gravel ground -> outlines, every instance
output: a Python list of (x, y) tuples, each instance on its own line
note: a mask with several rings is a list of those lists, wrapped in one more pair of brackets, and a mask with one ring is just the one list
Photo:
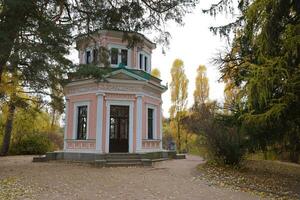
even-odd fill
[(45, 199), (49, 200), (56, 199), (81, 199), (120, 199), (124, 200), (129, 199), (197, 199), (209, 200), (224, 199), (224, 200), (235, 199), (247, 200), (254, 199), (259, 199), (259, 197), (249, 193), (239, 192), (213, 186), (198, 178), (198, 173), (195, 166), (203, 162), (200, 157), (194, 156), (189, 156), (184, 160), (173, 160), (156, 163), (154, 167), (140, 167), (98, 168), (85, 164), (68, 163), (62, 162), (32, 163), (32, 156), (13, 156), (9, 157), (0, 158), (0, 199)]
[(200, 175), (199, 177), (213, 185), (229, 188), (239, 191), (245, 191), (253, 193), (262, 197), (267, 197), (271, 199), (286, 200), (300, 200), (300, 165), (292, 163), (276, 161), (264, 160), (245, 160), (239, 168), (234, 168), (227, 166), (222, 166), (211, 163), (206, 163), (198, 165)]

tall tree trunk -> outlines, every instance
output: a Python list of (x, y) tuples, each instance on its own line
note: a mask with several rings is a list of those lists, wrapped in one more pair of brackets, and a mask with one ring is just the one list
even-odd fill
[(181, 139), (180, 126), (180, 122), (181, 121), (177, 120), (177, 133), (178, 147), (178, 151), (181, 152)]
[(52, 109), (52, 114), (51, 127), (53, 130), (55, 122), (56, 118), (55, 120), (56, 116), (56, 110), (54, 109)]
[(6, 122), (4, 135), (3, 140), (2, 147), (1, 151), (0, 156), (6, 156), (8, 153), (9, 148), (10, 144), (12, 129), (13, 125), (13, 121), (16, 107), (15, 106), (14, 102), (11, 100), (9, 104), (8, 114), (7, 117)]

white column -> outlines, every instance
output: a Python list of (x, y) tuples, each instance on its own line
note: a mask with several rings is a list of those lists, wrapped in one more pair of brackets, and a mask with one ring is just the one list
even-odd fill
[(133, 114), (134, 106), (133, 102), (129, 104), (129, 153), (133, 153), (133, 122), (134, 124), (133, 119)]
[(136, 116), (137, 114), (136, 120), (137, 118), (136, 123), (137, 123), (136, 130), (136, 150), (137, 152), (141, 151), (142, 147), (142, 118), (143, 120), (142, 113), (142, 95), (138, 96), (137, 97), (137, 107), (136, 112), (137, 110)]
[(110, 135), (110, 105), (109, 101), (106, 101), (106, 134), (105, 149), (105, 153), (109, 153), (109, 141), (110, 137), (109, 139)]
[(67, 128), (68, 122), (67, 124), (68, 118), (68, 111), (69, 103), (69, 99), (66, 98), (66, 102), (65, 113), (65, 120), (64, 135), (64, 152), (67, 148), (67, 140), (66, 142), (67, 138)]
[(96, 126), (96, 151), (98, 152), (102, 152), (102, 136), (103, 114), (103, 98), (104, 94), (100, 93), (97, 93), (97, 109)]
[(162, 127), (163, 128), (162, 126), (164, 125), (162, 123), (163, 119), (162, 108), (162, 104), (160, 104), (160, 148), (162, 151), (162, 145), (163, 131)]

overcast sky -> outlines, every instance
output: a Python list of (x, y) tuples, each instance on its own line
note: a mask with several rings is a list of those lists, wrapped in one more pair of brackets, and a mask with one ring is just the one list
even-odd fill
[[(218, 68), (211, 63), (212, 58), (220, 51), (226, 47), (226, 39), (214, 35), (209, 29), (210, 26), (224, 25), (230, 21), (229, 17), (222, 15), (215, 18), (207, 14), (202, 14), (202, 9), (209, 8), (209, 4), (216, 2), (216, 0), (208, 1), (202, 0), (192, 13), (185, 16), (183, 20), (185, 24), (184, 26), (180, 26), (174, 23), (167, 24), (166, 28), (171, 33), (170, 46), (165, 52), (165, 54), (162, 53), (162, 47), (158, 45), (157, 46), (152, 55), (152, 68), (158, 68), (161, 73), (161, 78), (164, 84), (171, 82), (170, 70), (173, 62), (176, 58), (182, 59), (184, 62), (186, 74), (189, 80), (188, 91), (188, 106), (193, 105), (193, 94), (195, 87), (196, 70), (200, 64), (204, 64), (207, 68), (207, 75), (209, 79), (210, 90), (209, 97), (212, 100), (223, 101), (223, 95), (224, 85), (218, 82), (220, 75), (217, 69)], [(171, 104), (170, 95), (170, 89), (163, 94), (163, 114), (165, 117), (169, 117), (169, 109)], [(78, 62), (78, 52), (73, 50), (70, 56), (73, 61)], [(152, 40), (153, 33), (149, 32), (145, 32), (146, 37)]]
[[(158, 68), (161, 72), (161, 78), (164, 82), (170, 84), (171, 80), (170, 70), (174, 59), (179, 58), (184, 61), (185, 69), (186, 74), (189, 80), (188, 91), (188, 106), (193, 105), (193, 94), (195, 87), (196, 70), (200, 64), (204, 64), (207, 68), (207, 75), (209, 79), (210, 90), (209, 97), (212, 100), (223, 101), (223, 96), (224, 84), (218, 82), (220, 75), (216, 66), (211, 63), (212, 58), (220, 51), (226, 47), (226, 39), (215, 35), (209, 30), (209, 27), (228, 23), (230, 19), (225, 15), (215, 18), (207, 14), (202, 14), (202, 9), (207, 8), (214, 1), (201, 1), (194, 11), (193, 13), (187, 15), (184, 19), (185, 25), (181, 26), (174, 24), (168, 24), (167, 29), (173, 37), (170, 40), (170, 48), (166, 51), (166, 55), (162, 55), (162, 48), (159, 46), (155, 49), (152, 55), (152, 68)], [(169, 117), (169, 109), (171, 104), (170, 95), (170, 90), (169, 90), (163, 94), (163, 113), (165, 117)], [(152, 37), (150, 33), (148, 37)]]

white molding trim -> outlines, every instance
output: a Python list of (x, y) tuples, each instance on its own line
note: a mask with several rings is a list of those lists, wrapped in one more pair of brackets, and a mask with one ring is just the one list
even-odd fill
[(136, 112), (137, 110), (136, 117), (137, 115), (136, 120), (136, 124), (137, 122), (136, 129), (136, 151), (140, 151), (142, 148), (142, 121), (143, 115), (142, 117), (143, 104), (142, 97), (144, 96), (140, 95), (137, 95), (137, 107)]
[(129, 80), (119, 79), (107, 78), (106, 80), (111, 83), (119, 83), (134, 84), (141, 84), (144, 82), (140, 80)]
[(128, 138), (129, 142), (129, 147), (128, 151), (129, 153), (133, 153), (133, 120), (134, 100), (107, 100), (106, 103), (106, 111), (107, 109), (106, 116), (106, 134), (105, 149), (105, 153), (109, 153), (109, 148), (110, 130), (110, 106), (113, 105), (120, 105), (129, 106), (129, 134)]
[(146, 130), (147, 140), (148, 138), (148, 109), (153, 109), (153, 122), (152, 120), (153, 126), (153, 138), (149, 140), (156, 140), (157, 138), (157, 106), (152, 104), (146, 104)]
[[(99, 90), (99, 92), (96, 92), (96, 94), (99, 93), (117, 94), (130, 94), (135, 95), (141, 95), (152, 98), (156, 100), (160, 100), (158, 101), (162, 102), (161, 98), (153, 96), (143, 92), (138, 92), (139, 93), (137, 94), (137, 92), (124, 91), (119, 91), (103, 90)], [(66, 97), (70, 97), (80, 95), (90, 94), (94, 94), (95, 92), (95, 91), (89, 91), (85, 92), (81, 92), (67, 95)]]
[(89, 118), (90, 112), (90, 101), (77, 101), (79, 102), (74, 102), (73, 119), (73, 132), (72, 137), (73, 135), (72, 139), (76, 140), (77, 138), (77, 131), (78, 115), (78, 111), (77, 107), (82, 106), (87, 106), (87, 131), (86, 140), (89, 139), (89, 120), (90, 116)]
[(97, 96), (97, 109), (96, 126), (96, 151), (100, 151), (98, 152), (102, 153), (102, 133), (103, 115), (103, 97), (104, 95), (100, 93), (98, 93)]
[(67, 135), (67, 131), (68, 121), (67, 123), (68, 119), (68, 113), (69, 115), (68, 111), (69, 113), (68, 109), (69, 105), (69, 100), (70, 99), (66, 98), (66, 102), (65, 113), (65, 121), (64, 136), (64, 148), (62, 149), (66, 150), (67, 148), (67, 141), (66, 143)]
[[(142, 78), (142, 77), (137, 78), (141, 81), (134, 81), (134, 82), (131, 80), (113, 79), (110, 79), (111, 82), (109, 83), (114, 83), (131, 84), (129, 83), (137, 84), (139, 85), (148, 87), (158, 91), (162, 93), (166, 91), (166, 90), (165, 86), (161, 85), (157, 85), (152, 82)], [(95, 81), (94, 79), (91, 79), (87, 80), (80, 80), (69, 83), (66, 87), (79, 86), (85, 85), (86, 84), (95, 83)], [(127, 70), (119, 71), (123, 69), (115, 71), (120, 73), (122, 72)], [(107, 80), (109, 79), (109, 75), (107, 75)], [(127, 73), (131, 74), (129, 75), (133, 77), (130, 72)], [(117, 80), (117, 82), (115, 81), (111, 81), (113, 80)], [(97, 86), (96, 86), (94, 87), (99, 87)], [(93, 91), (92, 89), (91, 91)]]

